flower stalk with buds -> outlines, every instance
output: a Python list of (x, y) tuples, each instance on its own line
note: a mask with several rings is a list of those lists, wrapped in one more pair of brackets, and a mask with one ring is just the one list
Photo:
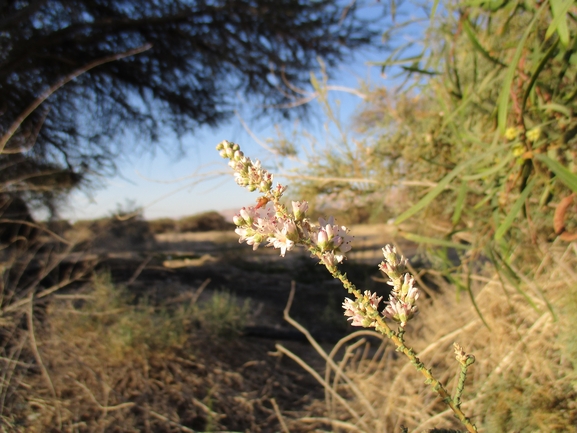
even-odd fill
[[(241, 209), (233, 220), (237, 227), (235, 231), (240, 237), (239, 242), (246, 242), (256, 250), (262, 243), (280, 250), (281, 257), (296, 246), (303, 246), (326, 267), (330, 274), (341, 282), (343, 286), (355, 299), (345, 298), (343, 304), (344, 314), (353, 326), (372, 328), (389, 338), (424, 376), (426, 381), (439, 395), (470, 433), (477, 432), (476, 427), (462, 411), (460, 407), (467, 367), (471, 365), (474, 359), (471, 355), (466, 355), (460, 347), (456, 357), (461, 366), (461, 373), (455, 397), (451, 396), (444, 386), (434, 377), (432, 371), (421, 362), (412, 348), (406, 346), (404, 339), (405, 326), (418, 312), (417, 301), (420, 295), (413, 276), (406, 271), (407, 259), (399, 257), (394, 247), (387, 245), (383, 250), (384, 259), (378, 268), (389, 277), (388, 283), (392, 288), (387, 302), (381, 307), (382, 298), (369, 291), (362, 292), (338, 269), (338, 264), (342, 263), (351, 247), (352, 238), (346, 227), (337, 225), (333, 217), (326, 219), (320, 218), (317, 226), (306, 217), (308, 202), (292, 202), (292, 212), (280, 202), (286, 187), (278, 184), (273, 188), (273, 175), (263, 168), (258, 160), (252, 161), (242, 153), (238, 144), (224, 141), (216, 146), (222, 157), (229, 159), (229, 165), (234, 171), (235, 182), (251, 191), (257, 191), (261, 194), (257, 200), (257, 205)], [(398, 323), (398, 331), (392, 330), (386, 320)], [(265, 206), (271, 202), (273, 207)]]
[(459, 377), (457, 387), (453, 401), (456, 406), (460, 409), (461, 402), (461, 398), (464, 388), (467, 372), (468, 367), (472, 365), (475, 361), (475, 356), (468, 354), (466, 354), (462, 347), (458, 344), (454, 342), (454, 350), (456, 359), (459, 363), (461, 368), (460, 369)]

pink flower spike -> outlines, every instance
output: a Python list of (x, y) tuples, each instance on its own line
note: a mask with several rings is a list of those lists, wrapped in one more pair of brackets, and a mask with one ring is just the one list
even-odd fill
[(407, 321), (414, 317), (418, 310), (417, 306), (410, 304), (398, 299), (391, 295), (391, 296), (384, 311), (382, 313), (384, 317), (394, 320), (400, 323), (401, 327), (403, 327), (406, 325)]
[(376, 293), (373, 293), (368, 290), (364, 292), (364, 294), (368, 299), (370, 304), (373, 308), (378, 309), (378, 306), (383, 297), (378, 297)]

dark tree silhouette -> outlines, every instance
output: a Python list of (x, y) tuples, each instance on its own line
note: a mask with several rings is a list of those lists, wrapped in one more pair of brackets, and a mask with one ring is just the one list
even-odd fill
[[(359, 17), (356, 3), (322, 0), (59, 0), (11, 0), (0, 3), (0, 135), (5, 134), (21, 113), (47, 89), (81, 68), (92, 67), (55, 92), (26, 118), (0, 154), (0, 181), (18, 171), (23, 177), (33, 179), (58, 172), (67, 172), (65, 185), (77, 184), (87, 172), (107, 172), (123, 147), (123, 134), (130, 130), (145, 144), (155, 144), (165, 126), (178, 134), (194, 131), (201, 125), (215, 126), (228, 117), (239, 93), (265, 111), (291, 100), (294, 94), (286, 82), (301, 85), (309, 80), (309, 71), (318, 66), (317, 55), (330, 67), (360, 46), (373, 42), (380, 30)], [(140, 48), (145, 51), (114, 61), (107, 61), (116, 56), (121, 56)]]

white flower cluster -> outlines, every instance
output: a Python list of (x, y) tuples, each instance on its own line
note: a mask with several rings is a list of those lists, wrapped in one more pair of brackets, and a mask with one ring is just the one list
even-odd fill
[(309, 205), (305, 202), (293, 202), (293, 218), (287, 217), (279, 217), (272, 211), (266, 209), (258, 209), (255, 207), (242, 208), (238, 215), (234, 216), (233, 220), (237, 227), (235, 231), (240, 237), (239, 242), (246, 242), (256, 250), (260, 244), (266, 241), (269, 243), (265, 246), (272, 246), (281, 250), (281, 257), (285, 255), (286, 251), (290, 251), (301, 239), (301, 235), (295, 223), (296, 215), (304, 215)]
[(419, 293), (418, 289), (415, 285), (414, 277), (409, 273), (405, 273), (407, 260), (402, 255), (399, 259), (395, 247), (388, 245), (383, 250), (383, 254), (385, 259), (379, 266), (380, 270), (389, 276), (388, 284), (394, 287), (391, 292), (385, 309), (383, 315), (398, 322), (404, 327), (407, 321), (414, 317), (418, 310), (416, 302), (419, 297)]
[[(383, 250), (383, 254), (385, 259), (379, 266), (380, 270), (389, 276), (388, 284), (393, 286), (388, 301), (385, 308), (381, 314), (386, 318), (394, 320), (404, 327), (408, 321), (419, 311), (416, 302), (419, 297), (419, 293), (414, 280), (413, 276), (405, 272), (407, 260), (402, 255), (399, 259), (395, 248), (388, 245)], [(363, 297), (354, 301), (346, 297), (343, 306), (345, 313), (353, 326), (373, 327), (376, 326), (375, 318), (368, 310), (368, 306), (372, 307), (372, 311), (378, 311), (378, 305), (382, 298), (373, 293), (366, 291)]]
[(336, 225), (332, 217), (327, 221), (322, 218), (319, 219), (320, 226), (314, 226), (305, 218), (308, 205), (306, 201), (298, 202), (292, 201), (292, 213), (285, 216), (274, 211), (255, 207), (246, 207), (241, 209), (238, 215), (234, 216), (233, 220), (237, 227), (235, 231), (240, 237), (239, 242), (246, 242), (256, 250), (260, 244), (266, 241), (267, 245), (281, 250), (281, 257), (288, 251), (292, 250), (295, 245), (311, 243), (322, 253), (322, 263), (328, 266), (332, 266), (343, 261), (346, 253), (351, 249), (352, 236), (348, 235), (346, 227)]
[(368, 305), (372, 307), (373, 311), (378, 311), (378, 306), (383, 297), (377, 297), (376, 294), (369, 291), (364, 291), (364, 297), (356, 300), (353, 300), (346, 297), (343, 303), (343, 307), (345, 310), (345, 316), (349, 317), (347, 320), (351, 321), (351, 325), (353, 326), (374, 327), (376, 324), (375, 320), (367, 310)]
[(353, 237), (348, 234), (348, 229), (344, 226), (338, 226), (335, 222), (332, 216), (327, 221), (319, 217), (319, 226), (314, 228), (310, 238), (322, 253), (322, 262), (327, 266), (332, 266), (343, 261), (346, 252), (350, 251)]

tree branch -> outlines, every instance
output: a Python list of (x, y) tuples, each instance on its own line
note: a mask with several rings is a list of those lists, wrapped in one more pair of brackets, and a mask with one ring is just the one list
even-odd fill
[(3, 154), (6, 145), (26, 118), (33, 112), (49, 97), (60, 88), (87, 71), (103, 64), (118, 60), (141, 53), (151, 48), (152, 44), (147, 44), (143, 46), (121, 53), (116, 54), (100, 59), (98, 59), (64, 77), (59, 80), (45, 91), (32, 102), (15, 120), (4, 135), (0, 139), (0, 154)]

